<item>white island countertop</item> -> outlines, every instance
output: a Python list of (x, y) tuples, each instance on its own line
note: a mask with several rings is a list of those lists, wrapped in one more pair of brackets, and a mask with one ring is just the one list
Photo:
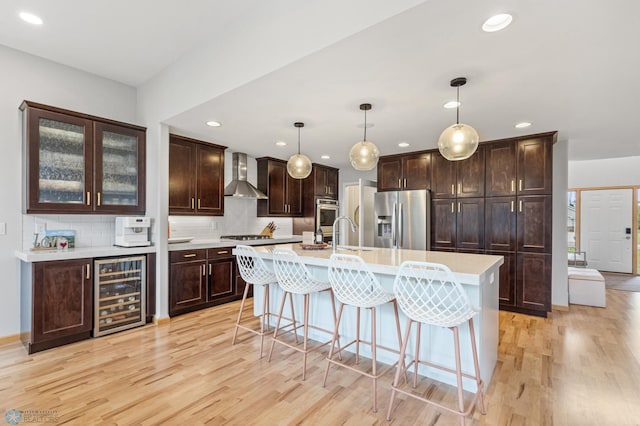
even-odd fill
[[(372, 272), (387, 275), (396, 275), (399, 267), (404, 261), (414, 261), (439, 263), (448, 266), (461, 282), (466, 284), (477, 285), (487, 279), (487, 273), (503, 264), (504, 260), (502, 256), (448, 252), (366, 247), (340, 246), (336, 253), (357, 255), (361, 257), (368, 265)], [(329, 259), (333, 251), (331, 247), (318, 250), (304, 250), (300, 244), (280, 244), (256, 247), (259, 256), (270, 259), (272, 251), (276, 248), (281, 248), (293, 250), (302, 257), (305, 264), (310, 265), (328, 267)]]
[(234, 247), (239, 244), (255, 246), (264, 245), (271, 245), (285, 243), (298, 243), (302, 241), (302, 237), (299, 235), (293, 235), (291, 236), (278, 236), (267, 239), (248, 240), (214, 239), (193, 239), (187, 242), (173, 243), (169, 243), (168, 248), (169, 251), (187, 250), (226, 247)]

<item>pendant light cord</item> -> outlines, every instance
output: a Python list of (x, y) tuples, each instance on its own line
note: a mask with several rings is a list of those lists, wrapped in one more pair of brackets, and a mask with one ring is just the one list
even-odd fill
[(460, 104), (459, 99), (459, 86), (457, 86), (457, 98), (456, 115), (456, 124), (459, 124), (459, 108)]
[(366, 116), (367, 118), (367, 111), (365, 108), (364, 113), (365, 117), (364, 118), (364, 137), (363, 142), (366, 142), (367, 123)]
[(300, 127), (298, 127), (298, 155), (300, 155)]

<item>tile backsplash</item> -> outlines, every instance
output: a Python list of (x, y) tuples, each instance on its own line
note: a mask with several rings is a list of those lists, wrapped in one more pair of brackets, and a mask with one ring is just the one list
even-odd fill
[[(115, 236), (115, 216), (99, 215), (45, 215), (39, 216), (35, 215), (22, 215), (23, 231), (23, 249), (30, 249), (33, 245), (36, 229), (36, 225), (41, 225), (47, 230), (75, 230), (75, 247), (94, 247), (109, 246), (114, 244)], [(39, 235), (40, 240), (44, 235)]]

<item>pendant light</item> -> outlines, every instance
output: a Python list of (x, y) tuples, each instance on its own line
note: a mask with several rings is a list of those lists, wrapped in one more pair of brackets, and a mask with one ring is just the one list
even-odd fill
[(453, 161), (463, 160), (469, 158), (476, 150), (478, 146), (479, 138), (478, 134), (474, 128), (468, 125), (459, 122), (459, 87), (465, 85), (467, 80), (463, 77), (452, 79), (450, 85), (457, 88), (456, 124), (445, 129), (440, 136), (438, 143), (439, 152), (448, 160)]
[(376, 145), (366, 140), (366, 133), (367, 127), (366, 116), (366, 112), (372, 108), (371, 104), (366, 103), (360, 105), (360, 110), (363, 110), (365, 118), (364, 125), (364, 137), (362, 141), (355, 144), (350, 151), (350, 161), (353, 168), (357, 170), (364, 171), (373, 169), (377, 164), (379, 155), (379, 151)]
[(297, 122), (293, 124), (298, 130), (298, 153), (291, 156), (287, 163), (287, 168), (288, 174), (292, 177), (296, 179), (303, 179), (309, 176), (312, 170), (312, 164), (310, 159), (305, 155), (300, 153), (300, 130), (305, 124), (301, 122)]

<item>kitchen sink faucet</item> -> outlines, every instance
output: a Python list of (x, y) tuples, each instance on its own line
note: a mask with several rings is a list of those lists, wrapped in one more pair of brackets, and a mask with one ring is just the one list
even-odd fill
[(335, 252), (337, 248), (338, 244), (336, 232), (336, 226), (340, 220), (347, 220), (350, 224), (352, 233), (356, 231), (356, 226), (352, 219), (346, 216), (339, 216), (334, 220), (332, 228), (332, 237), (333, 251)]

